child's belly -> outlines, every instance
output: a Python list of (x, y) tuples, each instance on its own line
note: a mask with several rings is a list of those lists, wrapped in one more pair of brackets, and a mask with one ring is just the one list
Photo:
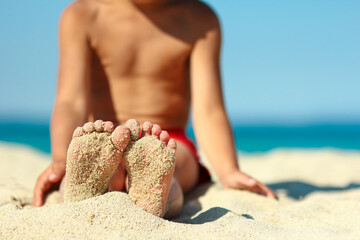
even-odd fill
[(185, 128), (188, 120), (190, 104), (190, 93), (185, 80), (177, 79), (162, 79), (138, 78), (125, 78), (109, 81), (108, 84), (100, 83), (93, 83), (90, 95), (90, 120), (100, 119), (113, 121), (121, 124), (130, 118), (136, 118), (140, 123), (147, 121), (158, 124), (166, 129), (174, 129)]

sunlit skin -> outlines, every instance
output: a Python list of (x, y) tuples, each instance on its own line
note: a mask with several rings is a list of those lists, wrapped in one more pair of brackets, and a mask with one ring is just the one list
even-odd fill
[[(159, 125), (165, 130), (186, 128), (191, 103), (194, 129), (198, 144), (204, 152), (218, 177), (225, 188), (242, 189), (261, 194), (271, 198), (276, 198), (275, 194), (267, 187), (239, 169), (231, 128), (224, 106), (219, 63), (220, 59), (221, 33), (219, 22), (212, 10), (203, 3), (193, 0), (142, 0), (77, 0), (66, 8), (60, 19), (59, 32), (60, 55), (57, 93), (51, 123), (52, 164), (39, 176), (35, 187), (33, 205), (38, 206), (43, 205), (45, 193), (56, 185), (63, 179), (65, 172), (66, 154), (74, 129), (89, 121), (100, 119), (122, 124), (129, 118), (137, 119), (141, 123), (147, 121)], [(198, 179), (198, 164), (189, 149), (177, 142), (176, 161), (174, 177), (185, 194), (196, 186)], [(123, 174), (115, 174), (110, 184), (114, 190), (123, 190)]]

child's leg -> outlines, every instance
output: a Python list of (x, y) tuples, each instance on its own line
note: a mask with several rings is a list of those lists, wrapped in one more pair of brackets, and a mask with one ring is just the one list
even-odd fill
[(195, 157), (189, 149), (189, 148), (179, 141), (177, 141), (176, 163), (175, 168), (174, 177), (176, 178), (180, 185), (184, 193), (186, 193), (193, 189), (196, 185), (198, 181), (199, 175), (199, 164), (196, 159)]
[(198, 184), (209, 183), (211, 179), (209, 171), (203, 166), (200, 164), (199, 159), (200, 159), (196, 148), (194, 143), (186, 134), (184, 129), (177, 129), (168, 131), (170, 137), (177, 141), (178, 148), (176, 154), (176, 163), (175, 176), (179, 181), (184, 192), (186, 193), (192, 189)]
[(177, 148), (175, 157), (176, 157), (174, 177), (173, 177), (170, 191), (167, 203), (168, 207), (168, 211), (166, 213), (165, 218), (172, 218), (178, 216), (182, 208), (184, 198), (183, 194), (191, 190), (197, 184), (198, 180), (198, 174), (199, 166), (196, 159), (189, 149), (185, 145), (178, 141), (177, 142)]

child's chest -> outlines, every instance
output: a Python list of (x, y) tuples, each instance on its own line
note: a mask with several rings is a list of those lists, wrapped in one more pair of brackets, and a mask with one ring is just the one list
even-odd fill
[(156, 75), (182, 68), (187, 64), (195, 39), (192, 29), (180, 19), (173, 18), (168, 20), (167, 22), (157, 21), (159, 19), (147, 19), (145, 16), (125, 18), (121, 16), (108, 17), (100, 18), (95, 22), (90, 35), (90, 43), (99, 56), (104, 67), (114, 74), (120, 75), (132, 73), (142, 75)]

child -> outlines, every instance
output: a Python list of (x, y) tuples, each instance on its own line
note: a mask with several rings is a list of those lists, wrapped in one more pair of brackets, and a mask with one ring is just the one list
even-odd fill
[[(208, 181), (208, 173), (199, 163), (196, 151), (192, 143), (185, 135), (185, 129), (192, 104), (194, 130), (197, 140), (224, 187), (228, 188), (248, 190), (272, 198), (276, 198), (275, 194), (267, 187), (239, 170), (231, 128), (224, 107), (219, 66), (221, 38), (220, 26), (217, 17), (208, 6), (197, 0), (77, 0), (64, 11), (60, 21), (59, 33), (60, 57), (57, 94), (51, 123), (52, 163), (38, 178), (34, 192), (33, 205), (42, 206), (45, 193), (56, 186), (64, 177), (68, 147), (75, 127), (85, 125), (74, 132), (75, 143), (71, 143), (69, 151), (72, 166), (79, 162), (79, 151), (85, 151), (98, 145), (114, 143), (116, 153), (105, 153), (105, 161), (116, 158), (115, 164), (117, 168), (114, 174), (105, 173), (112, 178), (105, 185), (109, 185), (109, 190), (124, 190), (126, 185), (123, 154), (127, 146), (139, 141), (137, 133), (141, 131), (137, 121), (132, 120), (114, 130), (112, 122), (120, 126), (128, 119), (135, 118), (142, 124), (142, 136), (154, 135), (157, 141), (165, 143), (157, 151), (166, 152), (169, 156), (160, 161), (159, 166), (167, 161), (171, 161), (171, 151), (176, 150), (175, 172), (172, 166), (165, 171), (159, 181), (162, 186), (159, 215), (163, 216), (165, 211), (164, 206), (172, 181), (175, 188), (178, 182), (181, 191), (172, 190), (169, 197), (181, 207), (180, 192), (187, 193), (201, 182)], [(85, 146), (83, 138), (95, 134), (104, 134), (106, 142), (96, 143), (97, 136), (91, 140), (91, 144)], [(128, 168), (129, 177), (139, 172)], [(156, 143), (144, 144), (153, 149)], [(140, 205), (146, 210), (146, 199)], [(155, 156), (140, 157), (148, 160), (156, 157)], [(67, 177), (76, 178), (76, 166), (73, 175)], [(125, 155), (125, 162), (128, 167), (129, 161)], [(92, 121), (103, 119), (111, 122)], [(136, 155), (134, 150), (129, 155)], [(167, 131), (162, 132), (160, 126)], [(89, 155), (91, 159), (97, 156)]]

